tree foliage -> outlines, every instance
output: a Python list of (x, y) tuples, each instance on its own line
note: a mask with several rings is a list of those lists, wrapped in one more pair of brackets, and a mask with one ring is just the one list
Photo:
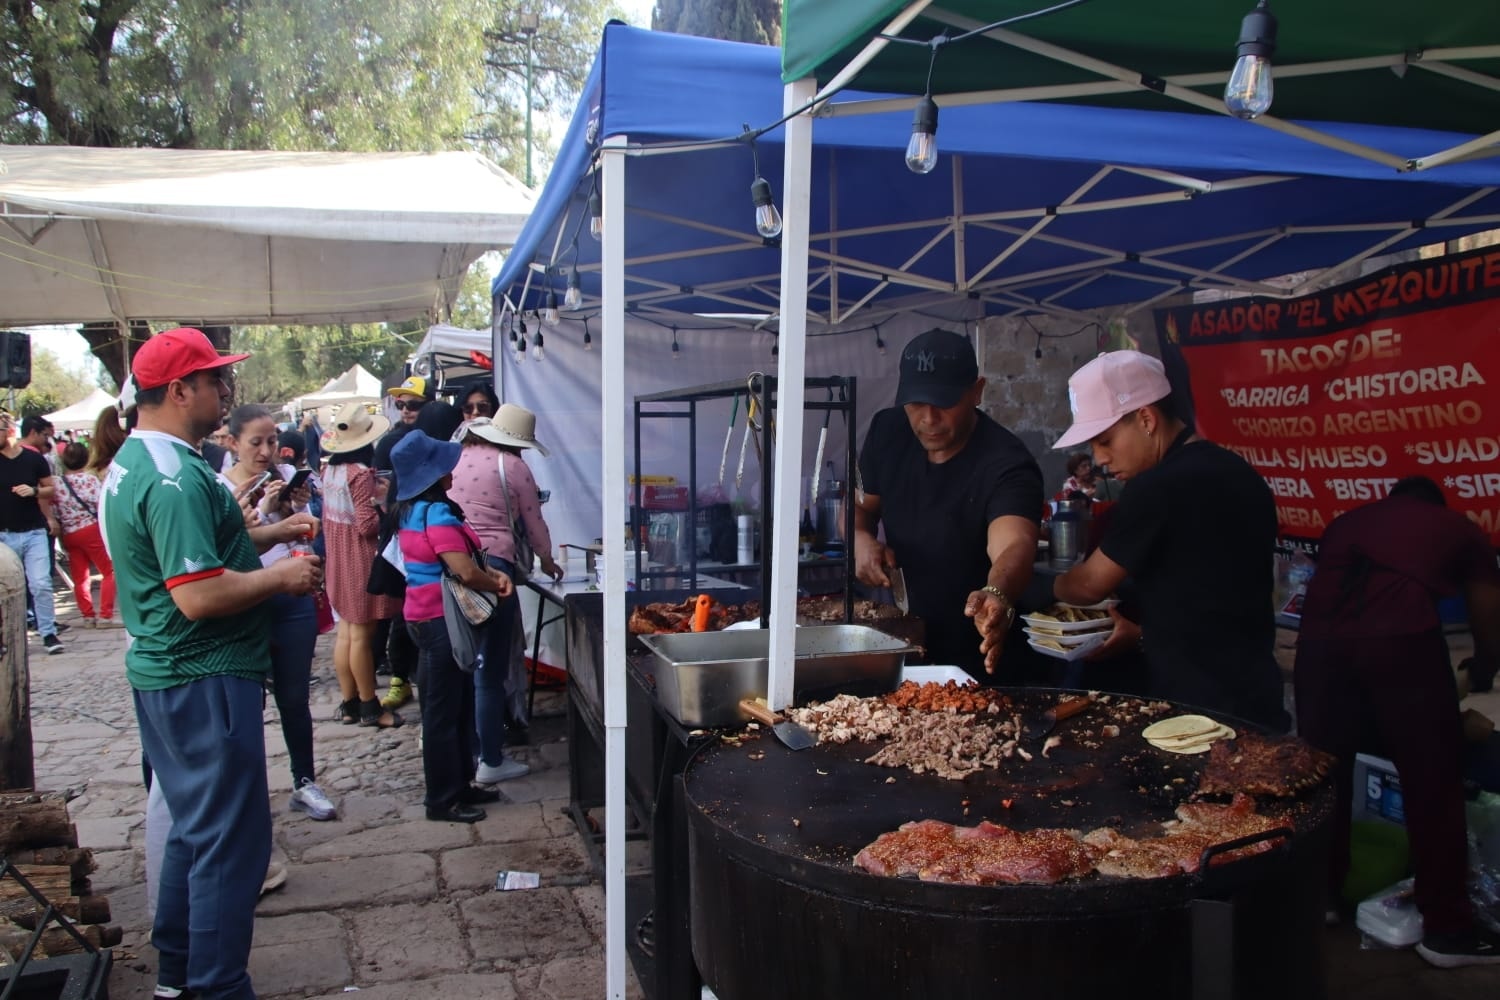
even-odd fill
[[(577, 98), (606, 19), (620, 14), (613, 4), (587, 0), (59, 0), (9, 0), (0, 11), (0, 142), (133, 147), (372, 151), (474, 148), (519, 176), (525, 172), (526, 70), (531, 67), (536, 176), (550, 159), (548, 122), (562, 116)], [(260, 389), (273, 398), (294, 373), (319, 384), (349, 365), (326, 372), (314, 365), (340, 363), (333, 328), (321, 328), (282, 381), (269, 375)], [(80, 330), (113, 377), (123, 375), (120, 333), (109, 323)], [(539, 15), (539, 29), (528, 38), (518, 14), (528, 8)], [(304, 336), (301, 329), (283, 328), (272, 340), (277, 349)], [(132, 351), (152, 331), (133, 322), (127, 340)], [(366, 328), (355, 327), (344, 343), (375, 339)], [(210, 334), (221, 343), (229, 334), (215, 330)]]
[(780, 0), (658, 0), (653, 17), (653, 28), (662, 31), (758, 44), (779, 45), (782, 8)]
[(36, 347), (33, 339), (31, 382), (26, 388), (6, 392), (6, 407), (21, 417), (50, 413), (84, 399), (95, 387), (86, 373), (67, 369), (58, 356), (46, 348)]

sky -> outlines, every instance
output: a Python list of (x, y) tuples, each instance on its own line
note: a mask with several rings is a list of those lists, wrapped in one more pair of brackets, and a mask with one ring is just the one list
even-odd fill
[[(75, 370), (89, 366), (92, 358), (82, 337), (77, 334), (75, 328), (67, 326), (28, 328), (32, 335), (33, 351), (47, 350), (57, 356), (65, 368)], [(625, 12), (627, 21), (633, 25), (649, 28), (655, 0), (615, 0), (616, 4)], [(571, 113), (569, 108), (569, 115), (563, 119), (564, 126)]]

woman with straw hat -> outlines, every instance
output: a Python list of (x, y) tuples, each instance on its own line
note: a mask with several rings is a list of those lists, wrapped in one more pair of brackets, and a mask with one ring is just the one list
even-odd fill
[(324, 515), (323, 523), (327, 552), (326, 590), (338, 620), (334, 654), (335, 669), (340, 689), (340, 719), (346, 724), (390, 728), (402, 725), (401, 715), (383, 708), (376, 694), (375, 661), (372, 641), (379, 620), (393, 616), (401, 606), (397, 599), (367, 593), (366, 586), (377, 550), (380, 519), (377, 476), (370, 466), (374, 443), (391, 425), (386, 417), (369, 413), (363, 404), (347, 403), (337, 412), (332, 426), (319, 441), (328, 457), (328, 467), (323, 479)]
[[(530, 448), (545, 456), (546, 449), (535, 437), (535, 415), (515, 404), (504, 404), (492, 417), (475, 415), (463, 427), (461, 442), (463, 446), (448, 495), (464, 509), (468, 522), (481, 538), (489, 566), (513, 576), (517, 549), (511, 526), (519, 522), (541, 561), (542, 570), (557, 580), (563, 573), (552, 557), (552, 539), (542, 515), (536, 482), (521, 453)], [(506, 686), (514, 666), (513, 641), (521, 634), (519, 602), (513, 598), (501, 602), (487, 636), (482, 667), (476, 673), (476, 717), (479, 739), (480, 761), (476, 780), (486, 785), (526, 774), (527, 766), (502, 754), (507, 735), (507, 717), (513, 718), (523, 727), (526, 722), (524, 700), (511, 712), (506, 696), (524, 693), (525, 683)]]
[(479, 803), (498, 801), (500, 793), (471, 785), (475, 775), (474, 679), (455, 660), (444, 615), (442, 576), (451, 575), (472, 589), (511, 598), (515, 590), (510, 577), (496, 569), (482, 569), (473, 556), (480, 547), (480, 539), (464, 521), (463, 511), (446, 495), (462, 448), (458, 443), (437, 440), (415, 429), (391, 450), (396, 474), (399, 541), (407, 579), (403, 610), (407, 626), (419, 651), (418, 669), (422, 700), (422, 746), (428, 820), (473, 823), (486, 816)]

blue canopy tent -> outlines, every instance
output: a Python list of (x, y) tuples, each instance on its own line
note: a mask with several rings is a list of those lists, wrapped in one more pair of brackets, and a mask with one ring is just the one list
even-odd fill
[[(911, 309), (962, 315), (1077, 314), (1105, 307), (1142, 307), (1192, 289), (1294, 295), (1300, 286), (1271, 280), (1297, 272), (1310, 282), (1380, 254), (1500, 227), (1500, 162), (1477, 159), (1405, 176), (1367, 158), (1229, 119), (1139, 110), (1014, 103), (943, 110), (940, 169), (923, 177), (908, 172), (902, 154), (912, 125), (905, 111), (818, 119), (796, 114), (758, 138), (759, 170), (786, 203), (785, 248), (756, 234), (751, 196), (752, 150), (740, 130), (769, 127), (813, 97), (812, 80), (781, 86), (778, 50), (610, 26), (539, 204), (493, 284), (495, 357), (502, 384), (520, 376), (505, 339), (518, 314), (544, 309), (549, 290), (560, 303), (575, 270), (583, 301), (564, 316), (600, 318), (602, 496), (624, 497), (626, 313), (684, 325), (724, 328), (726, 337), (768, 337), (770, 328), (786, 341), (776, 362), (783, 385), (802, 384), (806, 332), (879, 322)], [(622, 995), (624, 903), (624, 539), (607, 530), (604, 616), (608, 971), (609, 995)], [(772, 604), (770, 703), (790, 702), (800, 453), (784, 447), (775, 456)], [(1468, 137), (1389, 127), (1322, 123), (1322, 131), (1404, 159), (1459, 145)], [(790, 392), (779, 399), (775, 420), (781, 440), (803, 440), (802, 399)], [(602, 242), (589, 238), (591, 195), (601, 208)]]

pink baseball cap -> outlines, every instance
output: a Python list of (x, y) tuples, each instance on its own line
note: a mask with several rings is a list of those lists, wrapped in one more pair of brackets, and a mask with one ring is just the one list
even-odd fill
[(1102, 354), (1079, 369), (1069, 378), (1069, 400), (1074, 423), (1052, 447), (1056, 449), (1065, 449), (1088, 441), (1109, 428), (1125, 415), (1145, 405), (1164, 399), (1172, 392), (1162, 364), (1158, 359), (1136, 351), (1122, 350)]

